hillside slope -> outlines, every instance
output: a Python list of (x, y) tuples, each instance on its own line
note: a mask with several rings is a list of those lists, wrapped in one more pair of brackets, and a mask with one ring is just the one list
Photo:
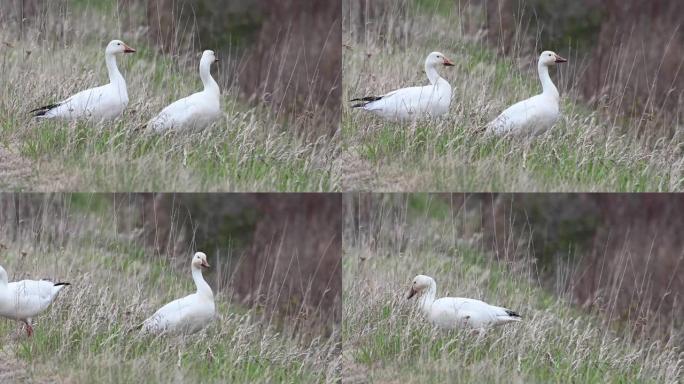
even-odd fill
[(450, 82), (454, 93), (450, 112), (440, 119), (415, 123), (388, 123), (364, 111), (351, 109), (348, 102), (343, 109), (342, 132), (344, 147), (342, 156), (356, 168), (341, 177), (344, 189), (378, 190), (483, 191), (660, 191), (681, 190), (684, 165), (678, 143), (682, 139), (645, 141), (631, 133), (628, 121), (613, 121), (575, 101), (574, 79), (579, 69), (572, 53), (561, 47), (538, 47), (538, 51), (549, 48), (570, 59), (551, 74), (561, 93), (563, 118), (550, 133), (531, 141), (485, 137), (479, 130), (509, 105), (539, 93), (541, 89), (536, 72), (537, 56), (513, 59), (496, 56), (484, 39), (484, 35), (470, 28), (480, 16), (471, 9), (458, 10), (449, 8), (438, 13), (419, 7), (394, 8), (390, 6), (378, 15), (367, 15), (369, 20), (354, 18), (355, 12), (345, 13), (343, 44), (344, 100), (366, 95), (381, 94), (401, 87), (428, 84), (423, 69), (424, 58), (432, 51), (441, 51), (456, 63), (455, 67), (439, 69), (442, 76)]
[[(20, 382), (25, 377), (34, 382), (83, 383), (145, 382), (149, 383), (192, 382), (213, 383), (238, 382), (261, 383), (284, 382), (292, 383), (335, 382), (339, 374), (339, 346), (335, 335), (322, 336), (316, 331), (306, 332), (279, 318), (263, 316), (263, 309), (245, 307), (234, 302), (229, 288), (220, 286), (213, 277), (228, 271), (217, 259), (212, 259), (212, 267), (206, 274), (215, 294), (217, 317), (203, 332), (183, 337), (142, 337), (136, 326), (170, 300), (195, 292), (195, 287), (190, 275), (189, 259), (174, 262), (140, 245), (141, 230), (122, 231), (109, 205), (103, 203), (105, 199), (89, 196), (64, 199), (66, 209), (53, 209), (52, 201), (63, 198), (44, 196), (44, 204), (29, 215), (25, 208), (16, 208), (22, 215), (19, 224), (4, 220), (0, 226), (0, 261), (12, 280), (50, 278), (71, 283), (44, 314), (34, 319), (34, 336), (28, 339), (16, 322), (0, 318), (0, 378), (3, 383)], [(0, 212), (1, 220), (13, 217), (6, 209)]]
[[(327, 164), (334, 146), (328, 139), (311, 142), (299, 138), (288, 125), (266, 106), (248, 107), (237, 95), (238, 89), (222, 89), (222, 117), (212, 128), (197, 132), (171, 133), (163, 135), (146, 134), (141, 127), (170, 102), (198, 91), (202, 87), (197, 70), (201, 50), (208, 47), (192, 47), (173, 57), (157, 53), (154, 47), (147, 46), (144, 28), (127, 27), (116, 10), (83, 7), (62, 8), (56, 3), (45, 3), (50, 10), (26, 21), (19, 39), (19, 28), (7, 22), (0, 29), (0, 39), (4, 44), (0, 51), (0, 155), (9, 159), (21, 169), (0, 169), (0, 188), (12, 190), (177, 191), (229, 191), (238, 190), (261, 191), (313, 191), (334, 189), (336, 184)], [(107, 43), (114, 38), (123, 40), (138, 52), (117, 58), (118, 66), (126, 80), (130, 101), (124, 114), (118, 121), (101, 125), (31, 120), (28, 111), (63, 99), (81, 90), (104, 84), (108, 81), (103, 52)], [(234, 79), (235, 75), (222, 73), (228, 70), (219, 64), (213, 70), (214, 76)], [(131, 17), (141, 14), (129, 9)]]
[[(406, 383), (449, 382), (528, 383), (571, 382), (594, 383), (633, 382), (676, 383), (684, 375), (683, 354), (677, 345), (631, 336), (626, 323), (623, 331), (618, 331), (599, 315), (585, 312), (571, 305), (569, 298), (557, 297), (540, 288), (535, 265), (522, 263), (504, 265), (484, 255), (478, 248), (479, 234), (466, 235), (458, 232), (458, 221), (476, 219), (451, 215), (422, 196), (407, 197), (387, 195), (372, 200), (371, 207), (348, 199), (345, 235), (343, 318), (343, 368), (345, 382)], [(419, 274), (432, 275), (437, 283), (437, 297), (452, 296), (476, 298), (512, 309), (523, 316), (523, 321), (492, 329), (481, 339), (467, 331), (442, 332), (429, 325), (417, 309), (415, 301), (406, 300), (412, 277)], [(527, 243), (521, 239), (521, 248)]]

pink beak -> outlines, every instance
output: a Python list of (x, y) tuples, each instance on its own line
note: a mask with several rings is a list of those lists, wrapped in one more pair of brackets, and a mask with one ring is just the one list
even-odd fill
[(558, 55), (555, 55), (555, 63), (563, 63), (567, 62), (567, 59), (564, 58)]
[(124, 45), (124, 53), (132, 53), (136, 52), (136, 50), (130, 47), (125, 44)]

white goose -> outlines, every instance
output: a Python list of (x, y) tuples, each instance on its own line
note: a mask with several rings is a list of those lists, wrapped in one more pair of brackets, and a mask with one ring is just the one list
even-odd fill
[(205, 50), (200, 61), (199, 69), (200, 77), (204, 86), (204, 90), (193, 94), (189, 96), (176, 101), (166, 107), (156, 116), (147, 123), (147, 126), (157, 132), (161, 132), (171, 129), (201, 129), (213, 123), (220, 115), (220, 91), (218, 85), (211, 75), (210, 71), (212, 63), (218, 61), (213, 50)]
[(511, 310), (501, 307), (490, 305), (482, 301), (474, 299), (453, 297), (446, 297), (435, 300), (436, 290), (436, 283), (433, 278), (423, 275), (418, 275), (413, 280), (407, 300), (416, 295), (420, 298), (419, 304), (422, 311), (431, 323), (442, 329), (452, 329), (460, 327), (468, 327), (483, 333), (485, 328), (511, 322), (521, 321), (521, 316)]
[(197, 288), (197, 292), (195, 293), (173, 301), (163, 306), (153, 315), (144, 321), (142, 328), (143, 332), (152, 334), (169, 333), (174, 333), (187, 334), (197, 332), (206, 326), (213, 319), (215, 312), (214, 298), (212, 290), (203, 278), (201, 268), (209, 268), (206, 254), (202, 252), (197, 252), (193, 257), (191, 263), (192, 276)]
[(124, 53), (132, 53), (137, 51), (119, 40), (112, 40), (105, 49), (105, 59), (110, 83), (102, 86), (81, 91), (63, 101), (38, 108), (30, 111), (35, 117), (43, 119), (59, 119), (69, 121), (83, 119), (98, 121), (113, 120), (122, 114), (129, 101), (126, 83), (117, 66), (116, 55)]
[(542, 86), (542, 93), (517, 103), (504, 110), (499, 116), (487, 125), (487, 132), (499, 135), (511, 134), (525, 136), (533, 136), (543, 133), (552, 127), (560, 116), (559, 107), (559, 93), (552, 81), (549, 74), (549, 66), (554, 66), (568, 61), (552, 51), (545, 51), (539, 56), (538, 71)]
[(46, 310), (55, 299), (60, 291), (66, 286), (71, 284), (65, 282), (55, 283), (43, 280), (39, 281), (29, 280), (24, 280), (16, 282), (8, 283), (8, 275), (2, 266), (0, 266), (0, 316), (23, 322), (28, 336), (32, 336), (33, 332), (32, 323), (32, 318), (40, 314)]
[(361, 102), (351, 106), (354, 108), (359, 108), (373, 113), (383, 118), (393, 121), (415, 120), (423, 118), (437, 117), (448, 112), (452, 95), (452, 90), (450, 84), (440, 76), (437, 70), (437, 66), (454, 66), (453, 62), (440, 52), (431, 52), (425, 60), (425, 71), (431, 85), (405, 88), (399, 89), (380, 96), (369, 96), (350, 100)]

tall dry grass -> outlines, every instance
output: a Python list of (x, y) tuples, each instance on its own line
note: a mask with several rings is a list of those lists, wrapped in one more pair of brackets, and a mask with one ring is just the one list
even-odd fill
[[(487, 211), (479, 209), (478, 199), (460, 195), (402, 194), (350, 194), (345, 197), (344, 257), (343, 344), (344, 378), (346, 382), (447, 382), (536, 383), (573, 381), (587, 383), (623, 382), (679, 382), (683, 373), (682, 353), (676, 340), (663, 341), (646, 334), (635, 334), (625, 331), (640, 324), (634, 320), (624, 320), (622, 330), (600, 314), (587, 312), (573, 305), (572, 290), (551, 294), (541, 282), (543, 277), (533, 258), (534, 250), (531, 237), (511, 238), (528, 257), (516, 259), (498, 259), (484, 247), (484, 233), (471, 230), (480, 226)], [(442, 332), (432, 327), (420, 313), (415, 303), (405, 299), (412, 277), (418, 274), (429, 274), (437, 280), (437, 297), (449, 296), (470, 297), (511, 308), (522, 315), (523, 321), (490, 330), (484, 338), (479, 339), (467, 331)], [(525, 223), (509, 219), (504, 233), (496, 232), (499, 239)], [(559, 287), (564, 283), (563, 275), (558, 274)]]
[[(200, 53), (206, 47), (191, 38), (197, 31), (193, 20), (171, 19), (179, 28), (174, 37), (180, 43), (172, 55), (161, 54), (149, 40), (150, 29), (146, 27), (146, 13), (140, 2), (128, 2), (127, 8), (114, 1), (104, 2), (64, 0), (37, 4), (38, 8), (19, 24), (17, 16), (23, 12), (20, 4), (7, 8), (9, 16), (1, 18), (0, 39), (5, 43), (0, 51), (0, 118), (3, 141), (0, 152), (4, 164), (13, 164), (2, 170), (2, 187), (13, 190), (184, 191), (224, 191), (228, 190), (273, 191), (325, 191), (338, 189), (337, 177), (331, 172), (332, 161), (338, 142), (324, 133), (308, 135), (297, 133), (295, 126), (299, 123), (263, 102), (250, 103), (242, 95), (234, 68), (247, 57), (236, 51), (217, 49), (225, 63), (217, 66), (213, 73), (222, 85), (222, 117), (212, 128), (199, 132), (162, 135), (145, 135), (139, 128), (169, 103), (202, 89), (196, 69)], [(119, 38), (138, 49), (137, 53), (118, 58), (118, 65), (128, 85), (130, 102), (123, 116), (117, 121), (96, 126), (86, 123), (36, 122), (26, 113), (37, 106), (60, 100), (80, 90), (105, 83), (107, 79), (102, 52), (104, 45), (113, 38)], [(324, 115), (320, 108), (303, 120), (312, 121)], [(277, 68), (282, 57), (271, 55), (272, 65)], [(276, 79), (287, 77), (285, 69)]]
[[(187, 336), (150, 338), (139, 335), (136, 326), (164, 303), (192, 292), (194, 288), (188, 269), (189, 252), (183, 257), (173, 258), (145, 246), (143, 228), (135, 225), (136, 217), (117, 214), (110, 195), (42, 195), (6, 194), (1, 196), (0, 224), (1, 262), (12, 280), (24, 278), (51, 278), (71, 282), (48, 311), (35, 319), (35, 336), (27, 339), (13, 321), (1, 320), (0, 376), (5, 383), (25, 380), (59, 382), (94, 382), (113, 383), (139, 381), (154, 383), (179, 382), (303, 382), (336, 382), (339, 378), (339, 352), (338, 327), (332, 323), (327, 334), (321, 332), (322, 327), (298, 327), (298, 314), (266, 316), (262, 306), (245, 306), (234, 298), (232, 288), (222, 283), (222, 274), (232, 273), (228, 259), (208, 250), (213, 268), (207, 278), (215, 293), (217, 316), (207, 328), (198, 334)], [(179, 230), (172, 236), (180, 243), (183, 237)], [(126, 197), (119, 195), (120, 203), (124, 204)]]
[[(389, 123), (362, 111), (350, 109), (347, 102), (343, 110), (342, 131), (344, 147), (337, 164), (344, 189), (394, 191), (664, 191), (681, 189), (683, 163), (677, 137), (659, 137), (653, 140), (637, 134), (638, 129), (623, 129), (623, 123), (636, 128), (638, 121), (618, 121), (582, 102), (581, 90), (576, 82), (583, 70), (574, 51), (565, 52), (565, 47), (542, 47), (539, 38), (532, 49), (516, 50), (508, 57), (496, 55), (482, 26), (487, 17), (483, 9), (472, 2), (368, 2), (351, 0), (343, 2), (344, 100), (364, 95), (378, 94), (402, 87), (427, 83), (422, 68), (425, 57), (429, 52), (438, 50), (453, 58), (457, 66), (443, 69), (440, 73), (451, 83), (454, 93), (450, 113), (439, 119), (408, 124)], [(569, 56), (570, 62), (557, 68), (551, 75), (561, 94), (561, 110), (563, 117), (549, 133), (535, 140), (502, 140), (485, 137), (477, 132), (509, 105), (541, 92), (536, 70), (537, 51), (552, 49)], [(525, 30), (529, 26), (516, 24), (515, 28)]]

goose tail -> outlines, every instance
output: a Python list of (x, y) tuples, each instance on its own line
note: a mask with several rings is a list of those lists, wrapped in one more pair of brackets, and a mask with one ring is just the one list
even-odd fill
[(46, 114), (53, 109), (61, 105), (61, 103), (54, 103), (56, 104), (51, 104), (40, 107), (29, 111), (29, 114), (36, 118), (47, 118)]
[(351, 108), (362, 108), (369, 104), (370, 103), (382, 99), (382, 96), (365, 96), (367, 97), (355, 98), (350, 100), (350, 102), (359, 102), (357, 103), (352, 105)]

